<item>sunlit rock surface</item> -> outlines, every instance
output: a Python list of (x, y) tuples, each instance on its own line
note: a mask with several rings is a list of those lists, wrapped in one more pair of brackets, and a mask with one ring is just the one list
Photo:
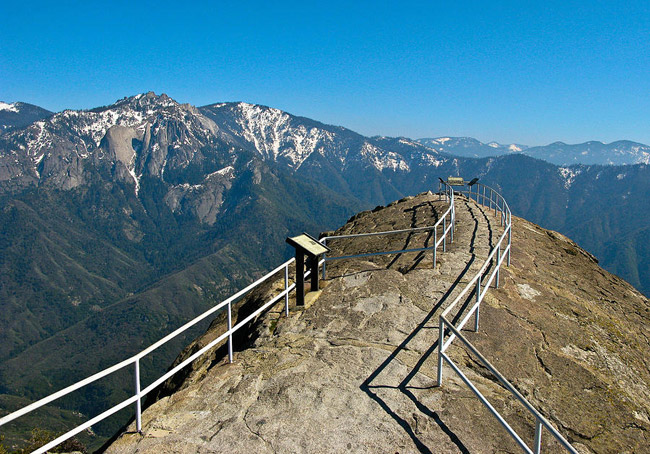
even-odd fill
[[(134, 424), (108, 448), (108, 453), (281, 452), (397, 452), (474, 453), (521, 452), (518, 446), (452, 370), (445, 366), (443, 387), (436, 387), (438, 317), (481, 266), (490, 249), (503, 230), (494, 212), (458, 197), (455, 242), (439, 253), (437, 266), (433, 270), (431, 251), (328, 263), (328, 273), (321, 296), (305, 309), (292, 307), (288, 318), (284, 316), (282, 302), (252, 325), (254, 335), (239, 340), (233, 365), (223, 358), (223, 348), (198, 360), (182, 382), (143, 412), (143, 435), (134, 433)], [(501, 272), (501, 288), (490, 290), (482, 307), (479, 333), (465, 332), (468, 338), (581, 453), (648, 452), (650, 423), (649, 301), (623, 281), (598, 267), (595, 259), (567, 238), (514, 217), (512, 265)], [(436, 195), (426, 194), (355, 216), (339, 233), (381, 231), (433, 224), (447, 207)], [(447, 352), (530, 446), (534, 435), (534, 423), (528, 412), (457, 342)], [(428, 233), (328, 242), (337, 255), (420, 246), (434, 241)], [(187, 349), (185, 354), (223, 333), (223, 324), (216, 321), (209, 332)], [(546, 431), (543, 437), (543, 452), (564, 452)], [(281, 276), (269, 293), (283, 287)]]

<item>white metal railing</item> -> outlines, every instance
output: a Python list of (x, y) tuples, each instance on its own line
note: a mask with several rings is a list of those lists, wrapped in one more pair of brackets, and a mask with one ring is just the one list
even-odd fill
[[(139, 433), (142, 429), (141, 418), (142, 411), (141, 402), (142, 398), (210, 349), (227, 339), (229, 362), (233, 363), (233, 334), (262, 312), (282, 298), (285, 304), (285, 315), (289, 315), (289, 295), (296, 287), (295, 283), (289, 285), (289, 266), (295, 262), (295, 257), (282, 264), (259, 279), (185, 324), (139, 353), (123, 361), (5, 416), (0, 419), (0, 427), (111, 374), (130, 366), (134, 367), (134, 395), (117, 404), (35, 450), (32, 454), (41, 454), (127, 407), (135, 403), (135, 415), (136, 429)], [(177, 336), (216, 312), (224, 308), (227, 312), (227, 330), (215, 339), (177, 365), (142, 390), (140, 381), (140, 360)], [(324, 245), (328, 239), (381, 235), (432, 230), (434, 231), (434, 245), (430, 247), (373, 253), (364, 255), (375, 255), (426, 250), (433, 249), (435, 265), (437, 248), (442, 244), (444, 252), (446, 248), (446, 238), (449, 233), (452, 242), (455, 218), (453, 190), (449, 186), (444, 195), (449, 202), (449, 208), (434, 226), (386, 232), (377, 232), (365, 234), (328, 237), (321, 239)], [(252, 313), (233, 326), (232, 321), (232, 305), (253, 289), (266, 282), (280, 271), (284, 271), (284, 290), (272, 298)], [(349, 258), (359, 256), (348, 256), (346, 257), (325, 257), (319, 262), (325, 278), (325, 261)], [(437, 229), (441, 222), (443, 224), (442, 237), (438, 240)], [(311, 274), (309, 270), (304, 273), (305, 279)], [(447, 226), (447, 216), (450, 220)]]
[[(129, 366), (133, 366), (135, 378), (134, 395), (35, 450), (32, 454), (41, 454), (128, 406), (135, 404), (136, 431), (141, 431), (141, 399), (204, 353), (227, 339), (229, 361), (233, 362), (233, 334), (269, 307), (284, 297), (285, 315), (289, 315), (289, 295), (297, 285), (289, 283), (289, 266), (296, 262), (293, 257), (259, 279), (130, 358), (48, 396), (21, 409), (0, 418), (0, 427), (10, 422), (68, 394)], [(534, 453), (539, 453), (542, 426), (546, 427), (571, 453), (578, 454), (543, 416), (532, 407), (465, 338), (460, 331), (473, 313), (475, 317), (475, 330), (478, 330), (480, 304), (492, 282), (498, 287), (499, 281), (499, 269), (505, 258), (510, 265), (511, 229), (511, 213), (503, 197), (489, 187), (478, 184), (474, 193), (471, 187), (465, 192), (469, 199), (475, 198), (477, 202), (495, 210), (495, 215), (500, 214), (500, 222), (505, 228), (495, 247), (491, 251), (481, 269), (440, 317), (440, 330), (438, 368), (438, 384), (442, 385), (442, 360), (446, 361), (468, 385), (526, 451), (532, 452), (446, 354), (446, 350), (455, 338), (460, 339), (486, 366), (524, 405), (537, 419)], [(190, 356), (143, 389), (140, 385), (140, 360), (188, 329), (223, 308), (227, 311), (227, 331)], [(433, 263), (435, 268), (437, 248), (441, 246), (446, 251), (447, 235), (452, 243), (456, 217), (454, 196), (455, 192), (451, 186), (445, 184), (444, 195), (450, 206), (434, 225), (400, 230), (349, 235), (330, 236), (320, 239), (324, 245), (328, 240), (430, 231), (434, 232), (433, 246), (335, 257), (325, 257), (319, 262), (325, 279), (326, 261), (378, 255), (433, 250)], [(234, 326), (232, 324), (232, 305), (250, 291), (269, 280), (280, 271), (284, 271), (284, 289)], [(449, 312), (475, 285), (476, 302), (461, 322), (456, 327), (445, 318)], [(495, 265), (481, 292), (481, 279), (496, 255)], [(445, 342), (445, 328), (452, 333)], [(442, 223), (442, 234), (438, 239), (438, 228)], [(310, 271), (305, 271), (305, 278), (309, 277)], [(507, 242), (502, 252), (501, 246)]]
[[(449, 207), (438, 220), (434, 225), (421, 227), (388, 231), (356, 234), (326, 236), (319, 240), (326, 246), (328, 240), (335, 240), (366, 237), (391, 235), (394, 234), (432, 231), (434, 236), (433, 245), (419, 248), (409, 248), (397, 250), (381, 251), (349, 255), (332, 257), (324, 254), (322, 262), (322, 279), (326, 278), (326, 261), (366, 257), (382, 255), (424, 251), (429, 250), (433, 250), (433, 266), (435, 269), (437, 258), (437, 249), (442, 245), (442, 251), (446, 253), (447, 235), (452, 243), (453, 237), (455, 226), (455, 214), (454, 191), (451, 186), (445, 185), (444, 193), (439, 191), (439, 196), (444, 195), (446, 200), (449, 202)], [(442, 224), (442, 232), (440, 238), (438, 236), (438, 229)]]
[[(233, 362), (233, 333), (244, 326), (252, 319), (284, 297), (285, 309), (285, 314), (289, 314), (289, 294), (295, 287), (295, 283), (289, 286), (289, 268), (296, 260), (292, 258), (254, 282), (161, 339), (132, 357), (20, 409), (0, 418), (0, 427), (45, 405), (111, 374), (130, 366), (134, 367), (135, 380), (134, 395), (53, 440), (34, 451), (33, 454), (39, 454), (44, 453), (71, 437), (87, 429), (130, 405), (135, 404), (136, 431), (141, 431), (141, 399), (158, 386), (203, 354), (227, 338), (229, 362)], [(227, 331), (190, 356), (142, 390), (140, 386), (140, 360), (188, 329), (223, 308), (227, 311)], [(284, 290), (235, 325), (232, 325), (232, 305), (242, 297), (255, 288), (268, 281), (280, 271), (284, 271)], [(305, 277), (310, 274), (307, 270)]]
[[(499, 288), (499, 271), (505, 259), (510, 266), (512, 230), (511, 212), (505, 199), (497, 192), (491, 188), (482, 184), (468, 185), (468, 191), (456, 191), (466, 195), (470, 201), (473, 197), (476, 202), (494, 210), (495, 216), (499, 216), (501, 226), (505, 226), (503, 232), (480, 269), (454, 300), (442, 313), (439, 318), (438, 363), (438, 386), (442, 386), (444, 360), (458, 376), (462, 379), (526, 453), (540, 454), (542, 430), (544, 426), (562, 446), (573, 454), (579, 454), (570, 444), (487, 360), (460, 332), (474, 314), (474, 332), (479, 330), (479, 313), (480, 305), (492, 283)], [(532, 451), (527, 445), (445, 352), (455, 339), (460, 339), (468, 348), (503, 385), (535, 418), (535, 437)], [(474, 292), (475, 303), (455, 326), (447, 317), (463, 298), (470, 296)], [(492, 268), (486, 280), (486, 275), (490, 267)], [(450, 336), (445, 341), (446, 333)]]

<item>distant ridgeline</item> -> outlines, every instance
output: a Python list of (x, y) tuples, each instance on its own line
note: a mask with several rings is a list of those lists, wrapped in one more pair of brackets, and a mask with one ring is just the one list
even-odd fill
[[(299, 231), (319, 232), (340, 224), (355, 212), (437, 187), (438, 176), (471, 175), (498, 189), (508, 201), (514, 214), (567, 234), (597, 257), (605, 268), (620, 275), (646, 293), (650, 292), (650, 168), (646, 165), (561, 167), (517, 153), (479, 159), (450, 156), (448, 150), (403, 138), (365, 137), (342, 127), (328, 125), (263, 106), (226, 102), (198, 108), (177, 102), (167, 96), (147, 93), (88, 111), (66, 111), (54, 114), (37, 109), (23, 116), (23, 104), (0, 104), (0, 331), (0, 390), (4, 409), (16, 408), (129, 356), (249, 282), (291, 253), (283, 239)], [(64, 404), (66, 409), (92, 414), (130, 392), (116, 382), (101, 382), (86, 395)], [(200, 327), (152, 359), (146, 370), (164, 371), (180, 347), (204, 328)], [(117, 427), (95, 428), (102, 435), (112, 434)], [(634, 143), (629, 149), (643, 157), (644, 148)], [(53, 420), (61, 417), (53, 410)]]

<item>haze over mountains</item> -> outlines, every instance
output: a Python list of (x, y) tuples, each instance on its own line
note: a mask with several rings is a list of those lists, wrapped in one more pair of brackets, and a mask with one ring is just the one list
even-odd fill
[(458, 156), (480, 158), (484, 157), (501, 156), (514, 153), (520, 153), (558, 165), (564, 166), (577, 164), (598, 165), (613, 165), (650, 164), (650, 146), (626, 140), (617, 141), (607, 144), (597, 141), (591, 141), (579, 144), (567, 144), (559, 141), (543, 146), (530, 147), (526, 145), (517, 144), (503, 145), (496, 142), (484, 143), (470, 137), (442, 137), (430, 139), (418, 139), (419, 142), (438, 151)]
[[(542, 226), (563, 232), (599, 258), (604, 267), (628, 280), (646, 294), (650, 293), (650, 171), (647, 146), (628, 142), (584, 148), (551, 144), (544, 150), (481, 143), (473, 139), (425, 140), (363, 136), (345, 128), (325, 124), (267, 107), (242, 103), (219, 103), (199, 108), (149, 93), (125, 98), (112, 105), (85, 111), (66, 111), (54, 114), (18, 103), (0, 105), (11, 117), (0, 116), (0, 305), (0, 392), (12, 397), (38, 398), (138, 351), (289, 255), (283, 239), (302, 230), (314, 233), (342, 224), (352, 213), (437, 187), (438, 177), (460, 174), (499, 188), (516, 214)], [(91, 413), (124, 392), (114, 383), (107, 383), (67, 406)], [(559, 152), (603, 163), (625, 161), (625, 166), (584, 165), (562, 166), (531, 157), (557, 156)], [(167, 366), (186, 340), (181, 339), (160, 356), (143, 365), (144, 378)], [(483, 156), (492, 149), (500, 156), (473, 158), (467, 154)]]

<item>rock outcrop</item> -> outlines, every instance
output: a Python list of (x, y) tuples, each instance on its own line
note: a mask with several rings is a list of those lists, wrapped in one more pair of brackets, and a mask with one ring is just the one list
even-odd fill
[[(459, 197), (455, 240), (432, 268), (432, 253), (414, 253), (332, 262), (320, 296), (304, 309), (292, 307), (289, 317), (283, 316), (281, 304), (255, 321), (249, 340), (239, 339), (234, 364), (228, 364), (220, 348), (196, 362), (174, 392), (151, 404), (143, 414), (143, 434), (133, 433), (133, 425), (108, 448), (108, 453), (225, 452), (470, 452), (474, 453), (519, 452), (518, 447), (466, 386), (446, 367), (443, 387), (436, 387), (438, 315), (478, 270), (501, 231), (493, 212)], [(599, 268), (594, 258), (567, 238), (514, 216), (512, 265), (501, 273), (501, 288), (490, 290), (482, 307), (479, 333), (467, 332), (467, 337), (581, 453), (647, 452), (650, 441), (650, 332), (650, 306), (647, 299), (625, 282)], [(433, 224), (446, 207), (435, 195), (426, 194), (355, 216), (338, 233), (396, 229)], [(454, 344), (447, 352), (525, 440), (532, 444), (534, 427), (530, 416), (463, 347)], [(432, 243), (429, 233), (329, 242), (337, 255)], [(224, 330), (220, 323), (216, 323), (186, 351), (208, 342)], [(543, 439), (543, 452), (563, 452), (547, 433)]]
[[(462, 198), (457, 200), (458, 222), (455, 239), (432, 270), (432, 254), (414, 253), (337, 262), (329, 268), (320, 298), (304, 309), (293, 308), (286, 319), (279, 306), (256, 321), (249, 347), (238, 351), (231, 365), (215, 354), (197, 361), (177, 391), (153, 403), (143, 414), (143, 434), (125, 433), (107, 451), (111, 453), (152, 452), (518, 452), (519, 448), (464, 384), (446, 367), (443, 387), (436, 387), (438, 315), (481, 266), (501, 230), (492, 213)], [(595, 259), (569, 239), (515, 217), (512, 264), (501, 275), (501, 289), (491, 289), (482, 309), (480, 331), (466, 335), (479, 349), (582, 453), (642, 452), (648, 447), (650, 426), (649, 353), (648, 323), (650, 312), (648, 301), (628, 284), (598, 267)], [(354, 217), (339, 233), (395, 229), (433, 224), (445, 207), (434, 195), (423, 195)], [(526, 441), (532, 442), (534, 427), (528, 414), (463, 347), (453, 345), (449, 354)], [(432, 240), (427, 234), (330, 242), (338, 254), (426, 244)], [(547, 433), (543, 439), (543, 452), (563, 452)], [(222, 330), (218, 323), (196, 345), (207, 342)]]

